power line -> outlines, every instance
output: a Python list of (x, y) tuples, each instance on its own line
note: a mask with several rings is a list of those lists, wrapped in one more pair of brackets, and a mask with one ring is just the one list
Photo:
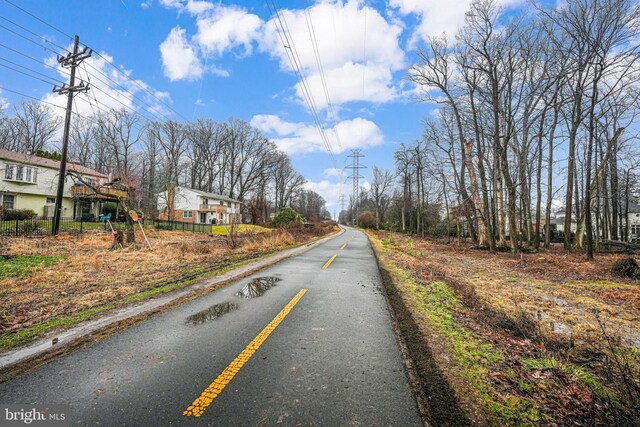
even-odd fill
[[(305, 15), (307, 18), (307, 25), (310, 34), (312, 45), (320, 73), (322, 85), (324, 90), (328, 108), (331, 110), (334, 117), (337, 117), (337, 113), (331, 101), (325, 75), (320, 53), (318, 45), (310, 9), (305, 9)], [(337, 139), (339, 149), (342, 150), (342, 145), (339, 137), (339, 133), (337, 129), (335, 129), (336, 141)]]
[(38, 17), (9, 0), (3, 0), (7, 3), (20, 10), (35, 19), (46, 25), (51, 28), (60, 33), (71, 40), (73, 40), (73, 37), (58, 28), (47, 22)]
[[(157, 101), (182, 118), (187, 121), (190, 121), (186, 117), (177, 111), (161, 99), (159, 98), (146, 87), (142, 85), (136, 80), (131, 78), (119, 68), (116, 66), (109, 60), (103, 56), (98, 52), (94, 50), (94, 53), (112, 67), (120, 74), (127, 79), (144, 91), (152, 97)], [(109, 78), (105, 73), (89, 64), (88, 65), (96, 70), (105, 77)], [(82, 45), (88, 48), (90, 47), (85, 44)]]
[(17, 32), (1, 24), (0, 23), (0, 28), (2, 28), (19, 37), (35, 45), (51, 52), (57, 55), (59, 54), (58, 52), (36, 41), (32, 40), (32, 39)]
[[(177, 111), (144, 86), (136, 80), (132, 79), (125, 73), (97, 51), (86, 44), (82, 43), (83, 47), (93, 50), (94, 54), (103, 60), (112, 67), (125, 78), (130, 81), (148, 94), (158, 102), (188, 122), (188, 119)], [(42, 19), (11, 1), (9, 0), (3, 0), (7, 3), (20, 10), (24, 13), (53, 29), (71, 40), (74, 38), (59, 28)], [(29, 41), (54, 53), (58, 54), (58, 53), (8, 28), (4, 27), (4, 28)], [(31, 34), (37, 35), (30, 30), (5, 18), (4, 19), (23, 29)], [(93, 68), (99, 73), (112, 81), (107, 74), (89, 64), (88, 65)], [(129, 90), (124, 88), (123, 89), (134, 97), (136, 96)], [(68, 49), (62, 47), (51, 42), (51, 43), (68, 52)], [(153, 114), (152, 112), (148, 110), (149, 113)]]
[[(278, 9), (274, 0), (271, 0), (271, 4), (266, 0), (273, 21), (290, 63), (297, 77), (305, 100), (315, 121), (320, 133), (321, 138), (331, 158), (333, 164), (336, 165), (335, 157), (323, 125), (319, 116), (312, 93), (307, 83), (305, 74), (299, 58), (295, 44), (284, 15)], [(270, 7), (273, 6), (273, 13)]]
[[(153, 106), (145, 101), (141, 98), (137, 97), (132, 91), (126, 88), (120, 83), (119, 83), (96, 67), (89, 63), (85, 64), (94, 70), (121, 89), (125, 92), (129, 94), (134, 99), (145, 105), (147, 108), (147, 112), (153, 115), (156, 119), (163, 120), (167, 120), (168, 116), (162, 113), (162, 117), (150, 110)], [(98, 82), (102, 83), (108, 87), (110, 85), (102, 79), (93, 74), (93, 76)], [(85, 68), (85, 72), (88, 76), (92, 76), (92, 74)], [(99, 89), (97, 89), (101, 92), (105, 92)]]
[(70, 51), (66, 48), (61, 46), (42, 36), (19, 24), (5, 17), (1, 16), (0, 15), (0, 19), (2, 19), (27, 32), (32, 35), (35, 36), (40, 39), (46, 43), (49, 43), (64, 51), (65, 51), (70, 54)]
[(57, 108), (65, 109), (65, 107), (37, 98), (30, 95), (25, 94), (21, 92), (1, 86), (0, 85), (0, 90), (16, 94), (21, 96), (27, 98), (46, 104)]
[[(24, 71), (20, 70), (4, 64), (0, 63), (0, 67), (3, 67), (23, 75), (43, 82), (47, 84), (57, 84), (54, 82), (65, 83), (60, 80), (51, 78), (41, 73), (33, 71), (29, 71), (35, 74), (39, 74), (50, 80), (46, 80), (42, 78)], [(2, 58), (0, 59), (10, 63), (15, 64)], [(16, 65), (20, 67), (29, 70), (27, 68), (16, 64)]]
[(4, 44), (0, 43), (0, 47), (4, 48), (20, 55), (33, 61), (50, 68), (62, 73), (68, 76), (71, 75), (66, 70), (62, 69), (56, 67), (46, 63), (38, 59), (23, 53), (19, 51)]

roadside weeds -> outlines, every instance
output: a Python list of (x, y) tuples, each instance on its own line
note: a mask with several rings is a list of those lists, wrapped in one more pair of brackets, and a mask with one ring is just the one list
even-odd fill
[[(421, 249), (410, 241), (398, 241), (389, 233), (367, 232), (379, 262), (389, 301), (407, 345), (409, 355), (420, 379), (419, 387), (429, 406), (427, 421), (437, 425), (519, 425), (526, 426), (556, 424), (586, 425), (601, 424), (634, 425), (633, 406), (625, 396), (621, 397), (620, 382), (613, 379), (620, 372), (594, 374), (592, 365), (581, 366), (577, 357), (565, 347), (567, 343), (549, 336), (525, 310), (514, 310), (515, 316), (495, 307), (475, 292), (475, 285), (450, 277), (434, 263), (427, 261)], [(619, 342), (613, 342), (612, 353), (620, 358), (619, 366), (629, 361), (628, 351), (620, 351)], [(615, 367), (614, 363), (602, 364)]]

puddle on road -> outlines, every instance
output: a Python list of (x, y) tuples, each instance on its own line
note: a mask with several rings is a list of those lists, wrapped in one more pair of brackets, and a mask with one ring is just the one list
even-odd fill
[(247, 284), (238, 292), (237, 291), (236, 296), (243, 298), (254, 298), (262, 296), (266, 291), (275, 286), (277, 282), (281, 281), (281, 279), (276, 277), (260, 277), (252, 280)]
[(223, 303), (217, 304), (207, 309), (190, 316), (187, 318), (187, 322), (196, 325), (204, 323), (208, 321), (213, 320), (222, 316), (234, 310), (238, 309), (239, 305), (237, 303), (225, 302)]

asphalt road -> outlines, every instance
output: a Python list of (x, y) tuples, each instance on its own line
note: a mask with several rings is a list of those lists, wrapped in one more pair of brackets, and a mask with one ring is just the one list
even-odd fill
[[(77, 351), (0, 385), (0, 404), (70, 404), (69, 420), (78, 425), (172, 425), (267, 426), (276, 425), (359, 426), (415, 426), (422, 425), (397, 346), (374, 255), (365, 234), (348, 228), (345, 233), (311, 250), (165, 313), (156, 315), (85, 349)], [(272, 278), (256, 286), (247, 286), (253, 278)]]

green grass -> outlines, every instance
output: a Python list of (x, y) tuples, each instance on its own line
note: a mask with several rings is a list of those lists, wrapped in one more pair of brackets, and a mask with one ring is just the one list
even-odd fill
[(15, 256), (0, 257), (0, 279), (8, 277), (15, 277), (26, 278), (31, 272), (40, 267), (45, 266), (49, 266), (54, 264), (63, 258), (59, 256), (47, 256), (25, 255), (17, 255)]
[(468, 383), (478, 394), (484, 404), (492, 414), (510, 425), (525, 426), (532, 426), (541, 420), (541, 415), (534, 402), (517, 395), (498, 395), (488, 382), (487, 377), (494, 366), (503, 360), (503, 355), (490, 344), (484, 341), (470, 330), (457, 323), (453, 312), (462, 305), (454, 292), (446, 283), (440, 281), (426, 282), (421, 281), (414, 291), (417, 298), (418, 306), (423, 314), (427, 317), (436, 330), (446, 337), (462, 375)]
[[(238, 231), (240, 234), (249, 233), (261, 233), (268, 232), (272, 231), (272, 229), (250, 224), (238, 224)], [(218, 235), (229, 235), (229, 225), (211, 225), (211, 233)]]
[[(534, 426), (542, 420), (542, 416), (535, 402), (522, 396), (501, 393), (494, 389), (488, 379), (489, 375), (505, 357), (492, 345), (456, 321), (454, 313), (462, 305), (451, 287), (442, 281), (429, 282), (415, 279), (405, 270), (392, 263), (386, 267), (398, 278), (405, 290), (412, 294), (418, 310), (433, 329), (444, 336), (457, 370), (468, 385), (477, 395), (488, 412), (497, 418), (499, 425), (526, 426)], [(385, 248), (404, 254), (408, 252), (406, 247), (399, 246), (395, 248), (378, 240), (374, 247), (378, 250)], [(527, 386), (524, 382), (521, 388), (526, 390)]]
[(92, 308), (69, 316), (62, 316), (53, 318), (45, 322), (34, 325), (16, 332), (0, 335), (0, 348), (7, 350), (28, 342), (34, 338), (42, 334), (57, 328), (77, 324), (87, 319), (96, 314), (115, 307), (114, 303)]
[(528, 370), (536, 370), (553, 369), (561, 371), (568, 376), (574, 381), (582, 384), (588, 388), (592, 393), (601, 398), (609, 401), (617, 405), (620, 403), (618, 398), (614, 392), (603, 384), (597, 377), (591, 374), (581, 367), (567, 362), (563, 362), (551, 357), (536, 359), (521, 359), (520, 361)]

